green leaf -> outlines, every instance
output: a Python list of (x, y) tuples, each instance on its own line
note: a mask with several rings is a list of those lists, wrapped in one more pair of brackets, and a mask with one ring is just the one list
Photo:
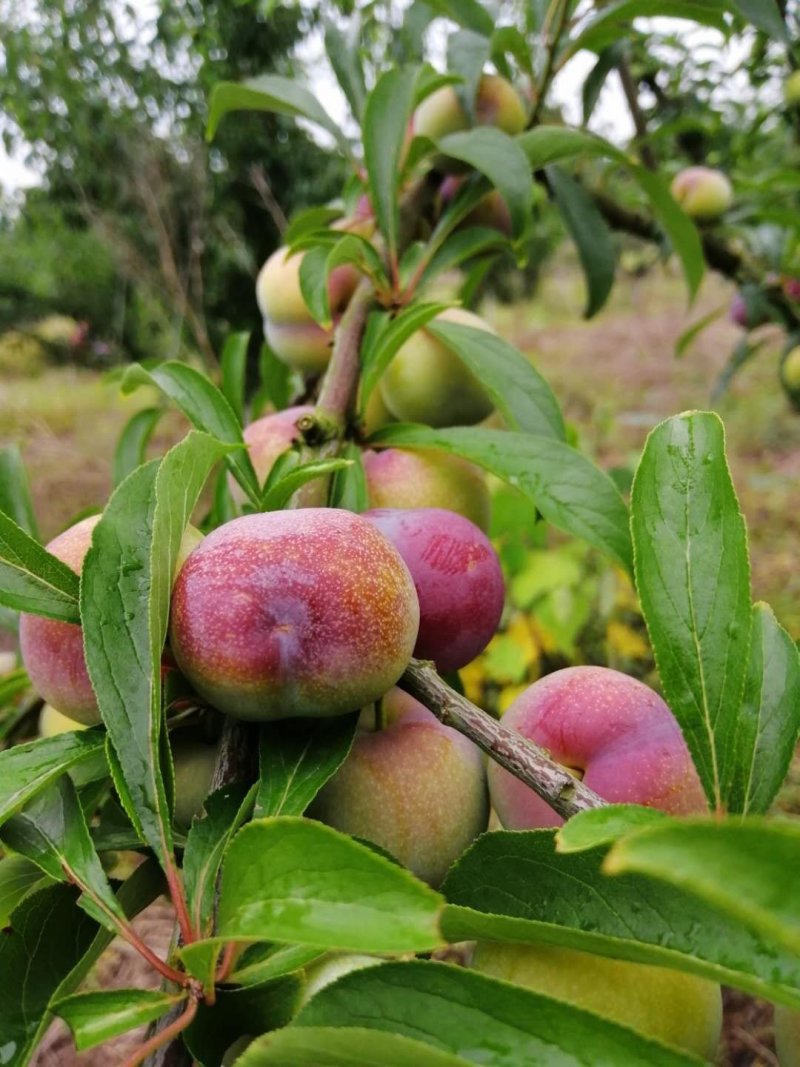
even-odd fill
[(225, 343), (220, 360), (222, 393), (228, 401), (240, 424), (244, 422), (244, 406), (245, 396), (247, 355), (250, 339), (250, 332), (240, 332), (229, 335)]
[(225, 396), (205, 375), (183, 363), (172, 361), (160, 365), (149, 371), (139, 364), (130, 367), (123, 378), (122, 391), (128, 393), (143, 384), (154, 386), (174, 402), (196, 428), (229, 445), (238, 446), (226, 458), (229, 468), (254, 505), (258, 503), (259, 485), (249, 454), (244, 445), (240, 421)]
[(413, 109), (419, 68), (391, 68), (383, 73), (367, 99), (362, 130), (370, 198), (379, 228), (385, 239), (390, 256), (396, 258), (398, 247), (399, 212), (397, 194), (400, 180), (403, 149), (408, 124)]
[(660, 810), (633, 804), (611, 804), (581, 812), (571, 818), (556, 831), (555, 841), (557, 850), (561, 853), (567, 853), (583, 851), (603, 845), (610, 845), (624, 835), (641, 828), (666, 820), (670, 817)]
[(304, 719), (262, 724), (260, 730), (260, 776), (255, 811), (256, 816), (302, 815), (324, 784), (334, 775), (346, 758), (351, 748), (359, 716), (357, 712), (350, 715), (324, 719)]
[(495, 127), (481, 126), (469, 130), (450, 134), (437, 140), (437, 147), (447, 156), (467, 163), (486, 176), (505, 200), (511, 216), (513, 234), (518, 235), (522, 233), (530, 216), (533, 199), (533, 187), (528, 160), (524, 151), (516, 140)]
[(749, 334), (744, 334), (736, 343), (728, 360), (720, 372), (712, 389), (710, 399), (712, 404), (716, 404), (725, 394), (734, 378), (739, 372), (757, 353), (765, 345), (766, 337), (751, 342)]
[(83, 894), (79, 902), (89, 914), (105, 926), (116, 931), (125, 923), (125, 917), (112, 890), (90, 836), (76, 790), (70, 778), (65, 775), (40, 793), (19, 813), (6, 822), (2, 831), (2, 840), (9, 847), (33, 862), (55, 881), (66, 879), (77, 885)]
[(0, 512), (0, 605), (72, 623), (79, 622), (78, 603), (79, 578), (67, 565), (47, 551), (44, 547), (5, 513)]
[(609, 477), (578, 452), (566, 444), (543, 436), (476, 428), (431, 429), (423, 426), (399, 424), (383, 428), (370, 439), (370, 443), (405, 448), (432, 448), (459, 455), (488, 470), (518, 489), (535, 504), (547, 521), (609, 554), (630, 572), (633, 568), (627, 509), (621, 496)]
[(96, 991), (74, 995), (54, 1002), (51, 1009), (66, 1022), (73, 1034), (77, 1051), (83, 1051), (159, 1018), (184, 1000), (185, 995), (145, 989), (131, 988)]
[(329, 1027), (289, 1027), (257, 1039), (236, 1062), (236, 1067), (341, 1067), (344, 1063), (351, 1067), (420, 1067), (466, 1067), (471, 1061), (400, 1034), (382, 1033), (354, 1026), (346, 1027), (336, 1025)]
[(582, 186), (556, 165), (547, 168), (548, 181), (565, 224), (576, 245), (587, 284), (587, 303), (584, 318), (591, 318), (605, 305), (613, 286), (615, 270), (615, 253), (610, 233), (602, 216), (589, 195)]
[(623, 153), (609, 142), (589, 132), (568, 127), (541, 125), (516, 137), (516, 141), (525, 153), (530, 169), (539, 170), (548, 165), (579, 156), (593, 157), (598, 156), (607, 157), (622, 163), (627, 161)]
[(429, 332), (456, 353), (481, 384), (505, 418), (511, 429), (564, 441), (566, 436), (563, 418), (558, 402), (549, 385), (522, 353), (502, 338), (483, 330), (460, 323), (439, 320), (428, 325)]
[(360, 25), (359, 20), (351, 16), (349, 30), (346, 36), (333, 22), (327, 22), (325, 28), (325, 47), (331, 66), (356, 120), (360, 124), (366, 100), (366, 88), (363, 68), (359, 51), (359, 36)]
[(482, 72), (490, 57), (491, 43), (489, 37), (482, 33), (467, 29), (451, 33), (447, 40), (446, 66), (448, 71), (459, 76), (461, 83), (454, 88), (472, 125), (475, 119), (475, 102)]
[(282, 410), (288, 406), (293, 393), (293, 373), (287, 364), (278, 359), (266, 343), (263, 343), (260, 352), (259, 362), (260, 388), (253, 400), (253, 408), (254, 414), (261, 411), (267, 402), (271, 403), (277, 410)]
[(311, 91), (296, 81), (276, 75), (263, 75), (240, 83), (228, 82), (217, 82), (212, 91), (209, 106), (209, 114), (206, 137), (209, 141), (213, 139), (221, 119), (231, 111), (246, 110), (272, 112), (296, 118), (303, 118), (319, 126), (333, 136), (340, 150), (346, 157), (351, 155), (350, 145), (341, 130), (328, 114)]
[(368, 508), (368, 500), (365, 474), (363, 465), (361, 448), (353, 442), (345, 442), (341, 452), (341, 458), (348, 461), (348, 465), (334, 472), (330, 485), (329, 500), (330, 506), (360, 513)]
[(615, 68), (624, 54), (624, 44), (619, 41), (608, 46), (600, 52), (596, 63), (584, 81), (582, 89), (582, 118), (584, 126), (588, 123), (593, 113), (608, 76)]
[(634, 479), (631, 504), (636, 584), (666, 698), (683, 731), (710, 803), (722, 811), (727, 805), (737, 766), (747, 754), (734, 748), (748, 659), (751, 625), (748, 552), (745, 526), (728, 469), (723, 425), (714, 413), (691, 412), (665, 420), (650, 433)]
[(633, 872), (666, 882), (706, 902), (719, 912), (732, 917), (746, 928), (784, 948), (796, 956), (800, 955), (800, 899), (796, 891), (796, 876), (800, 866), (800, 826), (788, 820), (767, 820), (753, 816), (745, 822), (698, 820), (656, 826), (622, 839), (611, 849), (604, 866), (609, 873)]
[(317, 948), (302, 945), (258, 944), (245, 949), (229, 979), (232, 984), (243, 986), (257, 984), (294, 972), (325, 956), (325, 952)]
[(273, 981), (238, 989), (219, 989), (214, 1005), (200, 1004), (195, 1018), (183, 1037), (187, 1047), (201, 1067), (218, 1067), (228, 1047), (244, 1034), (260, 1034), (287, 1025), (297, 1009), (303, 987), (303, 981), (299, 975), (289, 975)]
[(729, 5), (731, 9), (742, 16), (745, 20), (777, 41), (784, 43), (789, 40), (788, 30), (775, 0), (729, 0)]
[(173, 574), (183, 532), (212, 467), (227, 452), (227, 445), (194, 430), (158, 463), (152, 462), (136, 469), (113, 494), (94, 532), (93, 544), (84, 561), (81, 585), (81, 611), (87, 667), (119, 766), (111, 767), (128, 815), (164, 866), (169, 864), (172, 850), (171, 817), (160, 767), (160, 743), (162, 731), (161, 684), (161, 657), (166, 639)]
[(77, 892), (73, 887), (57, 885), (25, 898), (12, 915), (10, 929), (5, 930), (0, 938), (0, 1036), (4, 1067), (26, 1067), (49, 1018), (48, 1005), (52, 996), (77, 965), (89, 947), (97, 928), (95, 922), (76, 907)]
[(247, 788), (243, 783), (235, 783), (213, 792), (205, 801), (205, 817), (194, 820), (188, 833), (183, 858), (182, 870), (189, 913), (194, 927), (202, 937), (211, 933), (215, 892), (219, 871), (230, 840), (248, 818), (252, 810), (256, 787)]
[(78, 764), (102, 753), (105, 742), (105, 733), (101, 728), (71, 732), (14, 746), (0, 753), (0, 823), (4, 822), (13, 814), (19, 810), (34, 796), (66, 771)]
[(162, 408), (146, 408), (136, 413), (126, 424), (118, 440), (114, 455), (113, 472), (113, 484), (116, 488), (130, 473), (145, 462), (147, 445), (158, 422), (164, 412)]
[(789, 770), (800, 731), (800, 658), (797, 647), (787, 632), (780, 626), (768, 604), (756, 604), (753, 609), (752, 641), (743, 699), (735, 724), (733, 771), (728, 793), (728, 811), (749, 814), (766, 812), (775, 798)]
[(664, 178), (660, 175), (638, 166), (630, 168), (633, 176), (648, 197), (655, 216), (681, 261), (691, 301), (696, 296), (703, 278), (705, 269), (705, 261), (701, 240), (696, 226), (674, 199)]
[(680, 336), (676, 343), (675, 352), (675, 357), (680, 358), (684, 356), (692, 344), (703, 331), (724, 312), (725, 307), (719, 307), (714, 309), (689, 326)]
[(447, 17), (461, 26), (490, 37), (494, 29), (494, 21), (484, 5), (475, 0), (427, 0), (427, 5), (440, 15)]
[(362, 418), (372, 392), (396, 353), (411, 336), (451, 305), (446, 303), (426, 303), (412, 304), (392, 318), (381, 312), (371, 314), (361, 353), (363, 370), (361, 378), (359, 401), (359, 410)]
[(288, 941), (352, 951), (381, 952), (409, 952), (430, 950), (442, 943), (437, 924), (442, 898), (406, 871), (366, 847), (324, 825), (301, 818), (280, 817), (259, 820), (244, 828), (231, 843), (223, 872), (217, 932), (224, 938)]
[(588, 23), (579, 35), (570, 42), (569, 55), (584, 49), (599, 51), (631, 32), (627, 23), (634, 18), (658, 16), (687, 19), (726, 32), (725, 14), (727, 6), (724, 0), (624, 0), (606, 8)]
[(45, 875), (38, 866), (22, 856), (7, 855), (0, 860), (0, 928), (7, 927), (12, 913), (25, 898), (42, 889), (53, 884), (52, 879)]
[(39, 535), (30, 492), (29, 480), (18, 445), (11, 444), (0, 448), (0, 511), (7, 515), (30, 536), (38, 541)]
[[(451, 941), (479, 939), (559, 945), (604, 956), (677, 969), (794, 1006), (800, 1006), (800, 958), (782, 951), (775, 943), (745, 929), (742, 923), (685, 891), (632, 873), (612, 878), (603, 873), (604, 848), (564, 854), (555, 852), (553, 831), (497, 832), (483, 835), (448, 873), (443, 890), (449, 902), (442, 920), (443, 933)], [(669, 821), (664, 827), (683, 833), (685, 824)]]
[(296, 1027), (357, 1026), (423, 1040), (439, 1050), (466, 1057), (468, 1062), (489, 1067), (518, 1067), (522, 1064), (556, 1064), (565, 1067), (635, 1067), (686, 1067), (699, 1061), (650, 1040), (626, 1028), (572, 1006), (464, 968), (437, 962), (416, 961), (384, 964), (351, 973), (317, 993), (299, 1013)]
[(317, 231), (326, 230), (333, 221), (341, 217), (342, 213), (339, 208), (323, 206), (316, 206), (299, 211), (293, 215), (283, 236), (284, 245), (291, 247), (304, 237)]
[(312, 480), (343, 470), (352, 465), (352, 460), (341, 458), (315, 460), (297, 467), (278, 479), (266, 489), (261, 504), (261, 511), (271, 511), (283, 509), (297, 490)]
[[(477, 256), (490, 251), (495, 253), (510, 247), (509, 241), (503, 234), (491, 228), (471, 226), (467, 229), (456, 233), (441, 245), (431, 257), (421, 276), (420, 286), (424, 286), (440, 274), (448, 271)], [(426, 249), (428, 255), (431, 249)]]

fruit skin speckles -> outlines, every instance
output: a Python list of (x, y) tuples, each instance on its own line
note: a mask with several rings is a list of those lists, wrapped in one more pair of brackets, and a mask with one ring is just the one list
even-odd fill
[(324, 717), (348, 712), (380, 698), (400, 677), (412, 654), (419, 623), (419, 605), (411, 576), (397, 551), (367, 520), (341, 509), (311, 509), (243, 516), (217, 529), (192, 555), (176, 581), (171, 612), (170, 641), (178, 665), (202, 697), (221, 710), (236, 717), (261, 721), (298, 716)]

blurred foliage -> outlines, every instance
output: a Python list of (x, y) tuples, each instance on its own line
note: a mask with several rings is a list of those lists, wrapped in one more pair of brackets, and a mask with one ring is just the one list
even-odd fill
[(496, 714), (501, 714), (528, 685), (554, 670), (577, 664), (596, 664), (608, 666), (656, 684), (654, 661), (633, 586), (622, 570), (579, 541), (548, 541), (547, 525), (537, 522), (535, 512), (518, 491), (497, 484), (493, 496), (491, 533), (502, 562), (507, 585), (506, 609), (501, 627), (484, 652), (460, 673), (466, 696)]
[(119, 346), (135, 358), (174, 355), (189, 347), (211, 361), (225, 332), (258, 324), (252, 282), (259, 265), (278, 243), (285, 214), (332, 196), (342, 185), (342, 163), (280, 116), (248, 115), (222, 129), (211, 150), (205, 144), (206, 100), (213, 83), (273, 71), (293, 73), (293, 47), (309, 33), (316, 17), (300, 8), (277, 7), (267, 15), (248, 7), (205, 0), (159, 0), (150, 17), (127, 5), (85, 0), (36, 0), (21, 6), (13, 0), (0, 0), (0, 129), (7, 151), (26, 152), (28, 162), (43, 174), (43, 186), (27, 191), (18, 214), (10, 202), (0, 202), (0, 325), (23, 322), (55, 310), (89, 322), (93, 336)]

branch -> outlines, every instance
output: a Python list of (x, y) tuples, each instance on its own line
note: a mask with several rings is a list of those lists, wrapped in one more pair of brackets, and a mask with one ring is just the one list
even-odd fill
[(640, 144), (640, 152), (642, 161), (646, 168), (653, 171), (657, 169), (655, 157), (651, 147), (647, 142), (648, 134), (647, 124), (639, 103), (637, 85), (632, 75), (627, 57), (623, 57), (618, 63), (617, 67), (624, 94), (633, 120), (637, 138)]
[(567, 14), (569, 6), (564, 0), (552, 0), (546, 16), (542, 30), (542, 36), (546, 52), (545, 67), (538, 86), (533, 110), (528, 123), (528, 128), (532, 128), (537, 125), (543, 108), (549, 86), (556, 69), (555, 58), (557, 49), (567, 23)]
[(428, 708), (441, 722), (467, 736), (494, 760), (532, 789), (565, 820), (580, 812), (602, 806), (605, 801), (548, 756), (544, 750), (490, 716), (447, 685), (430, 664), (413, 659), (398, 684)]

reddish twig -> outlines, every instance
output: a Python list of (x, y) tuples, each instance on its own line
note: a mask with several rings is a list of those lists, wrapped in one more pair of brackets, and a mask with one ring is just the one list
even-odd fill
[(168, 1026), (148, 1040), (130, 1057), (124, 1061), (122, 1067), (139, 1067), (151, 1054), (156, 1052), (168, 1043), (174, 1040), (190, 1025), (196, 1015), (198, 1003), (196, 998), (192, 996), (188, 1000), (185, 1011)]

